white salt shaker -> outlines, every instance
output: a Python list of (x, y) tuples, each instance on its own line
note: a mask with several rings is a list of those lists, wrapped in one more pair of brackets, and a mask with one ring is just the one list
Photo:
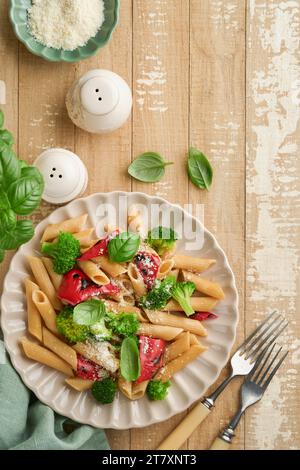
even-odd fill
[(130, 115), (132, 107), (132, 94), (130, 88), (123, 78), (113, 72), (103, 69), (96, 69), (88, 72), (75, 82), (69, 91), (66, 98), (66, 104), (69, 115), (74, 124), (82, 129), (92, 133), (106, 133), (111, 132), (121, 127), (127, 120)]

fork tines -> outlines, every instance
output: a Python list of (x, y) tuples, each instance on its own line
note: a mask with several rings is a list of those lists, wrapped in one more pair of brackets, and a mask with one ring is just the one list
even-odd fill
[(255, 331), (251, 334), (240, 348), (240, 355), (245, 355), (245, 359), (255, 360), (261, 352), (263, 347), (263, 351), (268, 349), (270, 345), (272, 345), (288, 324), (288, 321), (285, 320), (283, 316), (276, 311), (274, 311), (265, 319)]
[[(265, 390), (286, 357), (288, 355), (289, 351), (283, 354), (279, 357), (283, 347), (280, 347), (275, 354), (271, 360), (271, 357), (276, 345), (276, 343), (270, 348), (271, 344), (269, 344), (259, 356), (254, 367), (247, 377), (246, 382), (252, 382), (256, 384)], [(267, 351), (269, 353), (266, 355)]]

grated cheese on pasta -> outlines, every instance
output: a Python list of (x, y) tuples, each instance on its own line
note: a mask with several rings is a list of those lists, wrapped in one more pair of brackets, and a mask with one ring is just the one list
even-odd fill
[(71, 51), (86, 44), (90, 38), (94, 37), (103, 24), (104, 18), (104, 0), (32, 0), (32, 5), (28, 10), (28, 28), (37, 41), (46, 46), (58, 49), (63, 49), (67, 51)]

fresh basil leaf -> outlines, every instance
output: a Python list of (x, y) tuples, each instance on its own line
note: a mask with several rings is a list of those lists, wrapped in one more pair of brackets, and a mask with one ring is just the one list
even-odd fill
[(6, 193), (0, 185), (0, 211), (5, 210), (10, 208), (10, 204)]
[(0, 243), (0, 248), (7, 250), (12, 250), (17, 248), (28, 241), (33, 237), (34, 233), (34, 228), (33, 224), (31, 220), (18, 220), (14, 229), (9, 231), (1, 232)]
[(4, 143), (4, 147), (0, 151), (0, 185), (7, 189), (11, 183), (17, 180), (20, 176), (20, 169), (19, 165), (18, 160), (14, 152)]
[(123, 340), (121, 348), (120, 359), (120, 369), (122, 377), (128, 382), (135, 381), (140, 376), (141, 370), (139, 351), (136, 340), (132, 337), (128, 337)]
[(157, 153), (153, 152), (146, 152), (134, 160), (130, 165), (128, 169), (128, 173), (137, 180), (145, 182), (156, 182), (161, 180), (165, 173), (165, 167), (174, 163), (172, 162), (165, 162), (161, 156)]
[(0, 263), (2, 263), (4, 259), (5, 255), (5, 251), (4, 250), (0, 248)]
[(31, 177), (35, 178), (42, 187), (42, 192), (44, 188), (44, 180), (43, 176), (37, 168), (33, 166), (23, 165), (23, 166), (21, 169), (21, 177)]
[(29, 166), (27, 162), (23, 160), (20, 159), (19, 158), (18, 163), (21, 171), (21, 173), (24, 168), (28, 168)]
[(109, 241), (108, 248), (109, 257), (111, 261), (116, 262), (126, 262), (132, 260), (138, 250), (140, 243), (140, 237), (137, 233), (129, 232), (123, 232), (118, 235)]
[(16, 226), (17, 221), (15, 213), (10, 209), (5, 209), (0, 212), (0, 236), (2, 239), (2, 234), (9, 231), (14, 229)]
[(4, 143), (10, 147), (13, 145), (14, 141), (14, 139), (12, 135), (8, 130), (4, 129), (0, 129), (0, 141), (4, 142)]
[(106, 310), (104, 302), (100, 300), (94, 299), (89, 300), (76, 305), (73, 311), (73, 318), (74, 322), (81, 325), (85, 325), (89, 326), (93, 325), (102, 319), (106, 315)]
[(188, 172), (190, 179), (197, 187), (201, 189), (205, 189), (209, 190), (212, 183), (213, 175), (213, 170), (208, 160), (203, 153), (198, 150), (194, 148), (190, 148), (189, 152), (188, 161)]
[(10, 202), (11, 207), (17, 214), (22, 215), (27, 215), (31, 213), (39, 206), (41, 199), (43, 188), (39, 182), (35, 178), (31, 176), (28, 176), (21, 178), (10, 185), (7, 195)]
[(0, 129), (3, 127), (4, 123), (4, 114), (2, 110), (0, 108)]

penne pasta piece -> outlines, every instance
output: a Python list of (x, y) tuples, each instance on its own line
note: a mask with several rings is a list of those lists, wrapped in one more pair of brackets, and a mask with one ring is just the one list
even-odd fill
[(151, 336), (151, 337), (163, 339), (167, 341), (171, 341), (181, 333), (182, 333), (183, 329), (164, 325), (156, 325), (148, 323), (141, 323), (137, 333), (137, 335), (142, 335)]
[(141, 309), (135, 306), (129, 305), (124, 304), (122, 305), (116, 302), (109, 300), (104, 300), (107, 310), (113, 313), (131, 313), (136, 315), (137, 319), (141, 322), (143, 322), (148, 323), (148, 319), (144, 317)]
[(133, 205), (129, 208), (128, 213), (127, 221), (128, 231), (135, 232), (139, 233), (144, 239), (146, 236), (145, 226), (142, 214), (141, 213), (137, 207)]
[(174, 260), (173, 258), (169, 258), (162, 261), (160, 265), (158, 270), (157, 277), (159, 279), (165, 278), (168, 274), (169, 275), (174, 266)]
[(99, 365), (110, 372), (113, 373), (117, 371), (119, 367), (119, 361), (113, 352), (113, 346), (109, 343), (104, 341), (100, 342), (87, 341), (83, 343), (77, 343), (73, 346), (74, 350), (86, 358)]
[(92, 228), (88, 228), (88, 229), (75, 233), (73, 233), (73, 236), (80, 242), (80, 246), (83, 247), (90, 247), (93, 240), (91, 240), (91, 236), (94, 231), (94, 229)]
[(81, 392), (89, 390), (92, 386), (94, 382), (90, 380), (83, 379), (76, 377), (72, 378), (69, 378), (64, 381), (70, 386), (77, 391)]
[(81, 246), (80, 249), (81, 254), (84, 254), (86, 252), (96, 244), (99, 240), (100, 239), (91, 239), (89, 244), (86, 246)]
[(41, 242), (52, 240), (56, 238), (62, 230), (64, 231), (72, 233), (77, 233), (81, 231), (87, 220), (89, 214), (85, 214), (78, 217), (73, 218), (65, 220), (59, 223), (49, 225), (45, 230), (42, 237)]
[(132, 283), (133, 288), (137, 297), (141, 297), (147, 293), (147, 289), (144, 282), (142, 277), (136, 265), (132, 263), (130, 263), (128, 269), (128, 275)]
[(28, 326), (28, 330), (30, 334), (41, 342), (42, 342), (42, 320), (39, 312), (32, 300), (32, 294), (39, 289), (39, 286), (30, 280), (28, 277), (25, 281), (25, 287), (27, 304)]
[(77, 355), (73, 348), (61, 340), (44, 327), (43, 328), (43, 343), (46, 347), (57, 355), (70, 365), (75, 372), (77, 369)]
[[(217, 299), (210, 297), (191, 297), (191, 305), (195, 312), (211, 311), (214, 308), (218, 301)], [(162, 309), (165, 311), (183, 311), (182, 307), (174, 300), (172, 298), (167, 304), (165, 308)]]
[(185, 332), (180, 335), (180, 337), (173, 342), (168, 345), (167, 346), (165, 350), (164, 357), (164, 364), (166, 364), (181, 355), (190, 348), (190, 336), (191, 336), (189, 332)]
[(147, 316), (149, 320), (152, 324), (159, 325), (164, 325), (183, 329), (185, 331), (189, 331), (200, 336), (206, 336), (207, 332), (203, 325), (198, 320), (194, 320), (187, 317), (179, 316), (165, 312), (145, 310)]
[(185, 281), (190, 281), (194, 283), (196, 287), (196, 290), (207, 295), (217, 299), (220, 300), (225, 298), (225, 295), (220, 285), (219, 284), (208, 280), (196, 274), (184, 270), (182, 271), (184, 278)]
[(55, 272), (53, 268), (53, 262), (51, 258), (43, 257), (42, 256), (42, 261), (47, 271), (53, 285), (56, 291), (58, 290), (62, 281), (63, 277), (63, 275), (56, 273)]
[(150, 380), (147, 380), (140, 383), (133, 383), (132, 388), (132, 400), (137, 400), (142, 398), (145, 394), (149, 381)]
[(190, 343), (191, 347), (193, 345), (198, 345), (200, 341), (199, 340), (197, 336), (193, 334), (191, 334), (190, 337)]
[(37, 283), (42, 291), (46, 294), (49, 299), (55, 310), (61, 310), (62, 305), (56, 294), (56, 292), (46, 269), (41, 259), (41, 258), (31, 256), (27, 256), (32, 271)]
[(24, 351), (25, 355), (29, 358), (64, 373), (69, 376), (73, 376), (73, 371), (69, 364), (52, 352), (45, 348), (30, 341), (26, 337), (22, 337), (20, 341)]
[(110, 279), (108, 277), (93, 261), (88, 260), (86, 261), (77, 261), (79, 267), (95, 284), (100, 285), (106, 285), (110, 283)]
[(176, 243), (174, 243), (174, 246), (170, 249), (164, 252), (164, 254), (162, 256), (163, 259), (173, 258), (175, 254), (176, 250)]
[(128, 382), (120, 375), (118, 379), (118, 387), (121, 392), (129, 399), (132, 400), (132, 382)]
[(114, 262), (110, 261), (108, 257), (106, 256), (100, 256), (93, 259), (93, 261), (106, 273), (112, 277), (117, 277), (127, 272), (127, 266), (124, 264)]
[(201, 345), (193, 345), (185, 352), (180, 356), (176, 358), (161, 368), (158, 373), (155, 377), (155, 380), (161, 380), (164, 382), (168, 381), (173, 375), (182, 369), (188, 364), (193, 361), (202, 353), (207, 349)]
[(56, 334), (58, 333), (56, 325), (56, 313), (48, 298), (44, 292), (40, 290), (37, 285), (37, 289), (32, 291), (32, 300), (40, 315), (43, 319), (45, 324), (49, 330)]
[(213, 259), (197, 258), (190, 256), (182, 255), (177, 253), (174, 257), (174, 265), (176, 268), (191, 271), (198, 272), (200, 273), (208, 269), (213, 265), (215, 264), (216, 260)]

